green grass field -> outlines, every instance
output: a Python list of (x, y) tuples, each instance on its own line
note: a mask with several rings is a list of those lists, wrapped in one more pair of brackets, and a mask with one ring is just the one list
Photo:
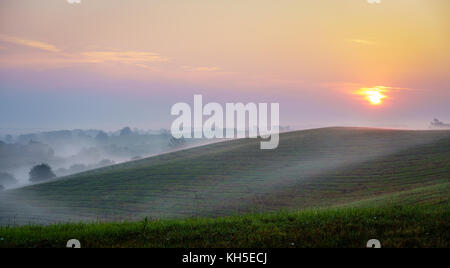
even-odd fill
[(306, 210), (298, 212), (286, 212), (251, 214), (219, 218), (204, 218), (177, 220), (144, 220), (137, 222), (61, 224), (46, 226), (0, 227), (0, 248), (16, 247), (20, 248), (65, 247), (68, 240), (75, 238), (81, 242), (82, 247), (91, 248), (144, 247), (167, 248), (323, 248), (364, 248), (370, 239), (379, 239), (385, 248), (424, 247), (432, 248), (439, 247), (448, 248), (450, 239), (449, 229), (450, 225), (449, 204), (436, 207), (424, 206), (389, 206), (365, 208), (341, 208)]
[[(271, 151), (260, 151), (259, 140), (251, 139), (228, 141), (176, 152), (80, 174), (46, 183), (0, 193), (0, 223), (6, 227), (0, 228), (0, 247), (61, 247), (70, 238), (78, 238), (85, 246), (124, 247), (134, 246), (163, 247), (337, 247), (362, 247), (368, 238), (379, 238), (386, 247), (448, 247), (450, 172), (450, 131), (405, 131), (358, 128), (327, 128), (281, 134), (279, 148)], [(53, 224), (46, 227), (34, 224)]]

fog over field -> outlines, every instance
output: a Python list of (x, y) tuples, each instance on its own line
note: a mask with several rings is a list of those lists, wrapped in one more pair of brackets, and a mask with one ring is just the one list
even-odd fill
[(437, 203), (447, 202), (448, 192), (450, 153), (449, 149), (450, 131), (409, 131), (363, 128), (326, 128), (302, 131), (295, 131), (281, 134), (280, 145), (276, 150), (261, 151), (259, 147), (260, 139), (240, 139), (191, 148), (90, 171), (22, 188), (4, 191), (0, 195), (0, 224), (19, 224), (32, 222), (45, 224), (66, 221), (101, 220), (105, 221), (124, 220), (138, 220), (146, 217), (159, 218), (179, 218), (201, 216), (222, 216), (255, 211), (277, 211), (281, 209), (302, 209), (350, 204), (354, 202), (365, 202), (374, 198), (384, 199), (387, 195), (411, 196), (408, 191), (428, 192), (416, 195), (419, 200), (406, 199), (401, 202)]
[(145, 131), (126, 127), (114, 132), (107, 132), (100, 130), (66, 130), (34, 133), (18, 135), (8, 135), (0, 136), (0, 175), (7, 176), (10, 181), (12, 176), (16, 181), (4, 183), (3, 188), (15, 188), (30, 184), (29, 173), (32, 167), (43, 163), (48, 164), (56, 176), (60, 177), (115, 164), (136, 160), (158, 154), (212, 141), (174, 139), (167, 130)]

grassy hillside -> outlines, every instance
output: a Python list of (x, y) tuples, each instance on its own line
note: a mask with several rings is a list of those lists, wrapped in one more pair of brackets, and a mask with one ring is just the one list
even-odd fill
[[(434, 204), (446, 204), (450, 179), (450, 131), (403, 131), (354, 128), (328, 128), (282, 134), (279, 149), (270, 151), (260, 151), (259, 140), (246, 139), (224, 142), (172, 153), (81, 174), (42, 184), (0, 193), (0, 224), (48, 223), (66, 220), (140, 220), (145, 217), (160, 218), (223, 216), (246, 212), (277, 211), (281, 208), (290, 210), (350, 204), (362, 204), (370, 200), (370, 205), (395, 203), (395, 200), (406, 200), (413, 194)], [(421, 189), (432, 189), (421, 193)]]
[(449, 248), (450, 208), (447, 204), (436, 207), (424, 206), (392, 206), (372, 208), (349, 208), (306, 210), (298, 212), (284, 212), (242, 215), (222, 218), (202, 218), (178, 220), (162, 220), (113, 223), (61, 224), (45, 226), (0, 227), (0, 248), (23, 247), (47, 247), (64, 248), (69, 239), (78, 238), (83, 248), (122, 247), (193, 248), (322, 248), (364, 248), (370, 239), (379, 239), (384, 248), (438, 247)]

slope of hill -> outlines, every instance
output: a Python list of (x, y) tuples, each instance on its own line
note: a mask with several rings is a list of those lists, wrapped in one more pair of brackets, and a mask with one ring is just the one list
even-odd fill
[(245, 212), (275, 211), (282, 208), (295, 210), (306, 208), (342, 205), (372, 199), (372, 203), (387, 202), (383, 197), (392, 196), (391, 201), (402, 194), (408, 196), (408, 190), (420, 195), (420, 189), (430, 187), (436, 191), (432, 201), (447, 204), (448, 184), (450, 180), (450, 131), (405, 131), (356, 128), (327, 128), (281, 134), (279, 148), (271, 151), (260, 151), (258, 139), (248, 139), (229, 141), (172, 153), (84, 173), (46, 183), (4, 192), (0, 196), (0, 224), (48, 223), (72, 220), (137, 220), (145, 217), (156, 218), (167, 218), (201, 216), (222, 216)]

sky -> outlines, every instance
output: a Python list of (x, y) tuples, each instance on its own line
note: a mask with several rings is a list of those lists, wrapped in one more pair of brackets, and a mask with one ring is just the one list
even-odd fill
[(203, 94), (204, 102), (280, 102), (280, 124), (303, 128), (344, 125), (401, 128), (426, 128), (433, 118), (450, 122), (450, 1), (446, 0), (240, 0), (70, 0), (0, 0), (0, 133), (61, 129), (90, 128), (112, 130), (127, 126), (149, 129), (169, 128), (175, 118), (169, 114), (171, 106), (178, 102), (193, 103), (193, 94)]

